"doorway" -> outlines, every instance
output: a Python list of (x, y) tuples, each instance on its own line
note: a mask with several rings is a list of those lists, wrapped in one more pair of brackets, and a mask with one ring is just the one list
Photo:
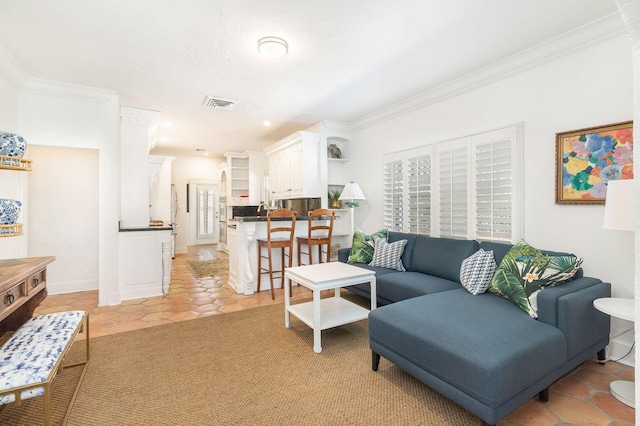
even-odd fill
[(219, 199), (217, 185), (206, 183), (196, 183), (195, 188), (195, 230), (195, 245), (214, 244), (219, 241), (219, 229), (218, 222), (219, 214), (218, 205)]

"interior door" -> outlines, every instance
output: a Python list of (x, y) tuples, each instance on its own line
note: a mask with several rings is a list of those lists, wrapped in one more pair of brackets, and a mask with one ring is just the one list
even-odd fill
[(207, 244), (213, 244), (219, 242), (219, 226), (218, 195), (216, 186), (208, 184), (197, 184), (196, 189), (196, 212), (197, 216), (196, 223), (196, 245)]

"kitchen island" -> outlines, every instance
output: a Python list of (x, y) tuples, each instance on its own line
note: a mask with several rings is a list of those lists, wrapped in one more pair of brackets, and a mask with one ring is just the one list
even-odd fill
[[(267, 237), (267, 218), (264, 216), (237, 217), (228, 224), (229, 276), (229, 283), (236, 293), (250, 295), (257, 291), (258, 253), (256, 239)], [(297, 217), (294, 236), (306, 236), (308, 232), (308, 222), (307, 217)], [(280, 250), (273, 250), (273, 265), (281, 265)], [(261, 290), (270, 290), (269, 278), (266, 274), (262, 280)], [(297, 265), (297, 244), (294, 240), (293, 265)], [(274, 278), (274, 288), (282, 288), (282, 280)], [(334, 230), (339, 221), (334, 220)], [(280, 266), (274, 266), (277, 270)], [(288, 220), (284, 222), (291, 223)]]

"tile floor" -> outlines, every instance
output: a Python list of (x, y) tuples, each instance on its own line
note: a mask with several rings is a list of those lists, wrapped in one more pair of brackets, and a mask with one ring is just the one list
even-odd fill
[[(188, 260), (206, 260), (227, 256), (217, 251), (215, 245), (189, 247), (189, 253), (177, 255), (172, 264), (172, 281), (167, 295), (150, 298), (126, 301), (117, 306), (97, 307), (98, 297), (97, 291), (82, 292), (62, 295), (49, 295), (35, 312), (42, 313), (73, 309), (82, 309), (91, 313), (91, 336), (96, 337), (146, 327), (188, 320), (204, 316), (221, 314), (271, 304), (283, 303), (284, 292), (276, 289), (276, 299), (272, 301), (268, 290), (249, 296), (236, 294), (227, 283), (228, 275), (196, 280), (184, 264)], [(559, 425), (601, 425), (605, 426), (634, 425), (636, 411), (614, 399), (609, 392), (609, 382), (620, 379), (634, 380), (634, 369), (616, 362), (609, 362), (602, 366), (594, 361), (588, 361), (552, 386), (549, 400), (546, 404), (534, 399), (502, 421), (501, 425), (519, 425), (536, 426)], [(293, 286), (293, 299), (310, 297), (310, 291), (301, 286)]]

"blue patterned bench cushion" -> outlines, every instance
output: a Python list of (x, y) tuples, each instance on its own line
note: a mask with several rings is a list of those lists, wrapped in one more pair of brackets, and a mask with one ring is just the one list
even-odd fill
[[(56, 313), (40, 315), (30, 319), (12, 335), (10, 339), (0, 348), (0, 392), (22, 386), (37, 384), (46, 381), (54, 366), (85, 315), (85, 311), (68, 311)], [(44, 386), (32, 389), (26, 390), (21, 393), (21, 400), (44, 395)], [(14, 394), (0, 396), (0, 404), (4, 405), (15, 401)]]

